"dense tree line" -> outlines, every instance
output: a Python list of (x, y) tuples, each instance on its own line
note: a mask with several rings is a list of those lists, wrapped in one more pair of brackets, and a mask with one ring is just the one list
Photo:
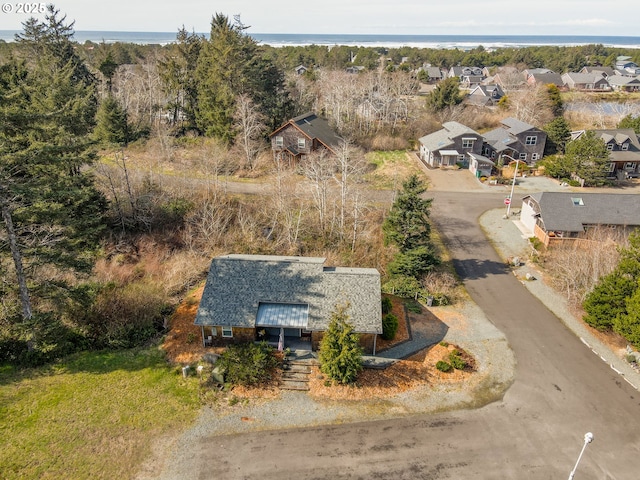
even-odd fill
[[(51, 331), (64, 331), (68, 327), (60, 322), (59, 312), (82, 299), (82, 289), (76, 280), (91, 270), (105, 222), (106, 199), (94, 185), (92, 177), (84, 167), (94, 160), (90, 148), (97, 104), (95, 78), (75, 52), (72, 41), (73, 29), (50, 5), (44, 21), (28, 20), (24, 25), (24, 32), (16, 36), (16, 41), (28, 55), (24, 58), (12, 58), (0, 66), (0, 197), (4, 227), (0, 245), (0, 266), (6, 279), (12, 277), (16, 280), (2, 282), (2, 316), (3, 332), (14, 341), (14, 349), (22, 345), (30, 352), (41, 352), (51, 348)], [(73, 341), (74, 335), (57, 334), (63, 343)]]

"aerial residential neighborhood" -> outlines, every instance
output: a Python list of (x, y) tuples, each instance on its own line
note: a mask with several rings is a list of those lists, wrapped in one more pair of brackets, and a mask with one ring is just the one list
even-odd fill
[[(53, 5), (22, 5), (5, 3), (0, 34), (0, 359), (0, 479), (81, 478), (511, 479), (538, 478), (632, 479), (637, 476), (639, 441), (640, 331), (640, 37), (622, 36), (636, 13), (631, 5), (597, 11), (555, 5), (553, 15), (536, 5), (425, 6), (401, 0), (381, 14), (375, 6), (276, 5), (241, 13), (204, 12), (191, 1), (176, 7), (163, 1), (142, 17), (132, 4), (125, 15), (82, 3), (68, 13)], [(186, 9), (207, 20), (199, 30), (181, 21)], [(285, 33), (346, 28), (356, 33)], [(375, 25), (386, 25), (387, 33), (368, 33)], [(394, 18), (404, 31), (387, 32)], [(616, 25), (615, 36), (604, 35), (606, 25)], [(533, 25), (550, 33), (526, 34)], [(135, 20), (143, 31), (126, 31)]]

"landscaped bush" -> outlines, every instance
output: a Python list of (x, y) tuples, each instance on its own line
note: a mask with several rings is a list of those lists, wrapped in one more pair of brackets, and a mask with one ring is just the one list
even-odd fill
[(382, 323), (383, 329), (382, 338), (386, 340), (393, 340), (397, 332), (399, 323), (398, 318), (394, 315), (390, 313), (384, 315)]
[(458, 350), (454, 350), (450, 352), (449, 356), (449, 360), (452, 367), (458, 370), (462, 370), (466, 368), (467, 365), (464, 359), (462, 358), (461, 354)]
[(279, 362), (275, 354), (274, 349), (265, 342), (259, 343), (249, 343), (233, 345), (227, 348), (216, 363), (224, 373), (225, 381), (232, 384), (249, 386), (258, 384), (267, 381), (272, 378), (272, 373)]
[(389, 297), (383, 297), (381, 302), (382, 304), (382, 314), (385, 315), (392, 312), (392, 303)]
[(436, 363), (436, 367), (438, 370), (446, 373), (452, 370), (452, 366), (448, 363), (445, 361), (441, 360)]

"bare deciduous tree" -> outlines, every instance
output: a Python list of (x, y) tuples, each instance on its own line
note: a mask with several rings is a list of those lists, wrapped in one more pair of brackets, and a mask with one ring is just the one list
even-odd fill
[(567, 299), (575, 305), (581, 304), (586, 294), (591, 291), (601, 277), (611, 272), (618, 263), (619, 259), (619, 251), (617, 247), (627, 245), (626, 236), (619, 230), (613, 230), (603, 227), (591, 229), (586, 239), (569, 240), (561, 245), (555, 245), (545, 256), (544, 262), (552, 276), (554, 283), (560, 291), (564, 292)]
[(236, 130), (236, 143), (242, 150), (246, 166), (249, 170), (253, 170), (260, 152), (264, 149), (264, 141), (263, 136), (266, 130), (265, 120), (263, 115), (257, 109), (252, 99), (248, 95), (244, 94), (236, 98), (236, 105), (234, 119), (234, 127)]
[(328, 213), (330, 188), (330, 182), (335, 170), (333, 160), (325, 149), (321, 149), (305, 157), (300, 168), (302, 174), (308, 179), (308, 183), (318, 216), (319, 225), (322, 232), (326, 231), (328, 224)]
[(333, 173), (333, 178), (338, 185), (340, 190), (339, 213), (339, 226), (340, 238), (343, 239), (346, 233), (346, 216), (351, 188), (352, 184), (356, 183), (364, 172), (366, 165), (363, 152), (355, 147), (351, 142), (344, 140), (338, 147), (335, 158), (335, 169)]
[(535, 125), (543, 125), (549, 123), (554, 117), (552, 111), (552, 106), (546, 86), (543, 85), (532, 88), (528, 88), (512, 93), (509, 97), (509, 103), (514, 117), (523, 122)]

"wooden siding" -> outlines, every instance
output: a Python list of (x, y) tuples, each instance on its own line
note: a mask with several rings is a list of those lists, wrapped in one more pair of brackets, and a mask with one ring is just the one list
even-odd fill
[[(289, 125), (276, 133), (271, 139), (272, 148), (274, 152), (282, 151), (290, 147), (292, 147), (302, 155), (307, 155), (318, 146), (314, 145), (314, 141), (308, 137), (296, 127)], [(297, 140), (304, 137), (305, 141), (305, 148), (299, 148)], [(276, 137), (283, 137), (283, 145), (281, 146), (276, 145)]]

